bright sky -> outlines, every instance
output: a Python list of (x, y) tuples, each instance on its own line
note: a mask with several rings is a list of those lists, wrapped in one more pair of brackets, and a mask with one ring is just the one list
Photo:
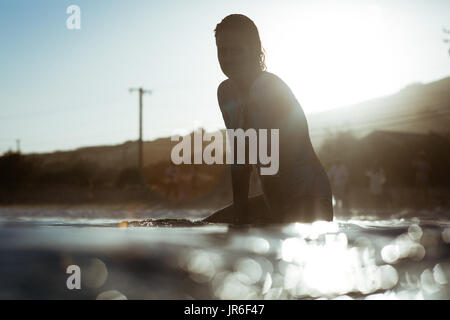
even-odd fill
[[(99, 0), (54, 1), (2, 0), (0, 4), (0, 67), (0, 153), (16, 148), (16, 139), (20, 139), (21, 150), (26, 153), (70, 149), (83, 146), (121, 143), (138, 138), (138, 94), (129, 92), (128, 88), (141, 86), (154, 92), (144, 97), (144, 140), (192, 130), (200, 126), (213, 130), (224, 127), (216, 96), (217, 86), (224, 78), (217, 61), (214, 34), (215, 25), (230, 13), (242, 13), (250, 17), (258, 26), (266, 56), (268, 70), (278, 75), (290, 86), (306, 113), (321, 111), (392, 93), (413, 82), (430, 82), (450, 75), (450, 58), (442, 29), (450, 26), (450, 0), (385, 0), (329, 1), (321, 0), (289, 1), (285, 0), (167, 1), (129, 0), (125, 1)], [(81, 30), (68, 30), (66, 9), (71, 3), (81, 7)]]

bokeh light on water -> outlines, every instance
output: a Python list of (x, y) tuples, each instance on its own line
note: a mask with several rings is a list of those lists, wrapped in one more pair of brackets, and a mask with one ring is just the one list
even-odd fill
[(383, 260), (387, 263), (395, 264), (399, 259), (409, 258), (413, 260), (419, 261), (423, 259), (425, 255), (425, 249), (423, 245), (419, 242), (421, 238), (423, 233), (421, 229), (418, 225), (411, 225), (408, 229), (408, 233), (404, 233), (399, 236), (391, 243), (383, 247), (381, 251), (381, 255)]
[(388, 265), (376, 266), (374, 258), (366, 248), (354, 247), (349, 247), (347, 237), (343, 232), (335, 234), (326, 234), (323, 240), (317, 240), (307, 241), (301, 238), (289, 238), (284, 241), (282, 247), (283, 261), (288, 263), (283, 271), (284, 281), (284, 287), (293, 297), (318, 297), (323, 296), (330, 297), (355, 292), (366, 294), (382, 289), (389, 289), (396, 285), (398, 278), (397, 271), (392, 267)]
[(89, 259), (88, 263), (82, 266), (82, 278), (83, 285), (93, 288), (98, 288), (102, 286), (105, 282), (107, 280), (108, 274), (107, 268), (104, 262), (97, 258)]
[[(23, 279), (24, 271), (2, 260), (0, 271), (10, 287), (0, 292), (5, 297), (58, 297), (100, 299), (335, 299), (339, 300), (358, 299), (450, 299), (449, 224), (444, 222), (422, 222), (418, 219), (374, 221), (362, 220), (287, 224), (262, 227), (238, 227), (182, 222), (174, 223), (170, 219), (159, 223), (148, 220), (143, 223), (125, 223), (53, 225), (35, 224), (29, 225), (10, 223), (0, 228), (0, 235), (6, 240), (0, 243), (0, 251), (7, 253), (0, 256), (5, 258), (14, 251), (15, 259), (42, 276), (38, 278), (27, 278), (31, 292), (13, 284)], [(73, 264), (79, 265), (82, 272), (82, 290), (78, 293), (65, 290), (66, 267)], [(55, 267), (55, 273), (48, 272)]]
[(446, 243), (450, 243), (450, 228), (445, 228), (442, 233), (442, 237), (444, 242)]
[(116, 290), (108, 290), (110, 291), (106, 291), (99, 294), (96, 299), (99, 300), (127, 300), (126, 296), (123, 295), (123, 294)]
[[(399, 271), (405, 268), (400, 264), (407, 259), (407, 264), (420, 263), (426, 255), (426, 247), (437, 245), (432, 235), (423, 236), (424, 232), (418, 224), (413, 223), (402, 233), (390, 239), (383, 245), (375, 245), (367, 236), (359, 236), (349, 239), (342, 225), (336, 222), (318, 222), (311, 224), (290, 224), (281, 229), (284, 239), (265, 238), (252, 235), (236, 235), (231, 238), (228, 248), (234, 250), (240, 250), (245, 257), (235, 259), (234, 263), (225, 255), (209, 250), (195, 250), (183, 254), (184, 268), (195, 281), (206, 283), (210, 286), (215, 298), (222, 299), (347, 299), (359, 298), (372, 299), (423, 299), (440, 293), (444, 295), (447, 290), (449, 267), (437, 264), (430, 268), (423, 268), (415, 274)], [(445, 242), (445, 230), (441, 235)]]

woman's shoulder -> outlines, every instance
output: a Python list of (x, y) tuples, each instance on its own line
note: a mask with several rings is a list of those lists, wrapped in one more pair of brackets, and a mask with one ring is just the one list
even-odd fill
[(281, 96), (288, 97), (292, 96), (292, 92), (288, 86), (281, 78), (274, 74), (270, 72), (264, 71), (257, 79), (253, 85), (250, 91), (250, 97), (254, 100), (258, 100), (269, 101), (273, 99), (279, 99)]
[(231, 81), (232, 80), (226, 79), (219, 84), (217, 91), (217, 96), (219, 104), (220, 105), (221, 105), (227, 101), (234, 100), (236, 99), (236, 95), (235, 90)]
[(260, 84), (269, 83), (284, 83), (281, 78), (276, 75), (273, 73), (266, 71), (262, 71), (260, 76), (257, 78), (255, 83), (256, 85)]
[(226, 79), (220, 83), (217, 90), (219, 94), (220, 93), (221, 93), (230, 88), (231, 84), (230, 80), (228, 79)]
[[(274, 74), (270, 72), (266, 71), (262, 71), (260, 75), (257, 77), (252, 86), (252, 89), (255, 88), (270, 86), (276, 85), (288, 87), (285, 83), (281, 78)], [(230, 79), (226, 79), (220, 83), (218, 87), (218, 93), (225, 93), (225, 94), (229, 92), (235, 91), (234, 85)]]
[[(292, 96), (292, 92), (285, 82), (279, 77), (271, 72), (263, 71), (254, 82), (250, 89), (249, 94), (249, 98), (255, 101), (265, 101), (275, 99), (279, 99), (281, 95), (287, 97)], [(235, 87), (230, 79), (226, 79), (220, 83), (217, 90), (217, 94), (219, 103), (231, 100), (237, 99), (237, 92)]]
[(264, 84), (268, 86), (271, 86), (273, 90), (279, 90), (290, 91), (290, 87), (288, 85), (282, 78), (275, 74), (274, 73), (266, 72), (264, 76), (263, 78), (262, 76), (260, 83)]

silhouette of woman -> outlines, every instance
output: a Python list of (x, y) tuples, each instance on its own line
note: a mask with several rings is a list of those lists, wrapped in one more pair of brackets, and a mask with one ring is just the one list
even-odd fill
[[(207, 217), (202, 221), (239, 224), (260, 223), (311, 222), (317, 220), (333, 220), (333, 214), (331, 189), (327, 174), (316, 155), (311, 144), (306, 117), (300, 105), (289, 88), (280, 78), (266, 70), (259, 34), (256, 26), (250, 18), (240, 14), (233, 14), (226, 17), (216, 26), (215, 33), (218, 56), (221, 69), (228, 78), (219, 85), (217, 94), (220, 108), (227, 129), (241, 128), (245, 130), (249, 128), (260, 129), (279, 129), (279, 172), (274, 175), (259, 175), (263, 195), (248, 199), (249, 181), (252, 164), (231, 164), (231, 173), (233, 196), (233, 203)], [(262, 166), (258, 163), (257, 168)]]

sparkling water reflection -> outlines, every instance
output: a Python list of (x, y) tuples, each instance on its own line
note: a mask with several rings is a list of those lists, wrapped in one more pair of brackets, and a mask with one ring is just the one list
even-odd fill
[[(130, 220), (90, 224), (78, 221), (58, 224), (35, 220), (31, 223), (9, 220), (0, 226), (0, 278), (4, 284), (0, 292), (0, 298), (32, 298), (38, 296), (45, 298), (137, 299), (390, 299), (450, 299), (450, 290), (448, 281), (450, 274), (449, 248), (450, 224), (441, 221), (421, 223), (419, 219), (375, 221), (356, 220), (282, 225), (266, 227), (230, 227), (226, 225), (209, 225), (187, 222), (172, 224), (167, 220), (160, 224), (148, 220), (137, 224)], [(63, 289), (66, 277), (65, 270), (69, 264), (79, 264), (83, 275), (82, 282), (83, 290), (76, 292)], [(34, 270), (40, 279), (30, 278), (26, 270), (20, 267), (21, 263)], [(13, 264), (5, 260), (8, 255), (16, 257)], [(25, 281), (30, 281), (26, 286), (20, 286)]]

